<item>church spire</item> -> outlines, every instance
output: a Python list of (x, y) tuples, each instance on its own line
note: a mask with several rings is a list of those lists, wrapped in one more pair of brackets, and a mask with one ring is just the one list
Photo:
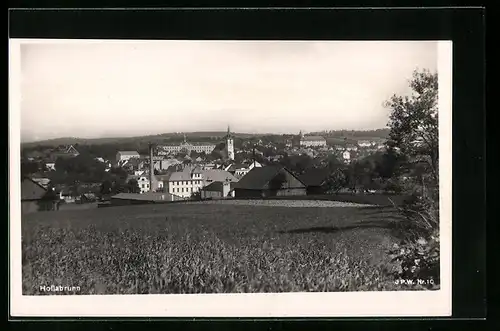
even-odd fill
[(183, 135), (184, 143), (188, 142), (186, 140), (186, 134), (184, 133)]

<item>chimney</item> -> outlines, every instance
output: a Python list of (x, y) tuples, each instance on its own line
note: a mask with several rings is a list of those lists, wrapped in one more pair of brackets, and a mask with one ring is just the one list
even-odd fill
[(153, 192), (155, 188), (154, 181), (155, 183), (154, 170), (154, 165), (153, 154), (154, 146), (151, 142), (149, 145), (150, 169), (149, 179), (150, 183), (150, 191)]
[(253, 164), (255, 168), (255, 161), (256, 163), (255, 156), (255, 146), (254, 144), (253, 151)]

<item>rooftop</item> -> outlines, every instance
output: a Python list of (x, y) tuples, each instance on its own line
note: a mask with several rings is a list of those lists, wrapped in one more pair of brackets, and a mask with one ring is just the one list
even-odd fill
[(325, 180), (327, 179), (331, 172), (331, 170), (327, 168), (323, 168), (325, 169), (311, 169), (307, 171), (302, 175), (298, 178), (307, 186), (318, 186), (322, 185)]
[(139, 156), (139, 153), (136, 151), (118, 151), (119, 154), (124, 155), (130, 155)]
[(252, 189), (258, 189), (256, 190), (262, 189), (278, 174), (280, 170), (285, 169), (283, 166), (277, 166), (273, 166), (255, 167), (243, 177), (241, 179), (235, 187), (237, 188)]

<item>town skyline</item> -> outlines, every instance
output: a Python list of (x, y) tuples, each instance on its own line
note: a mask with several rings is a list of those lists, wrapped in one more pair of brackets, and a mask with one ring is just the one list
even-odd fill
[(232, 131), (253, 134), (292, 134), (328, 130), (353, 130), (362, 131), (386, 128), (389, 112), (382, 104), (394, 94), (409, 93), (408, 81), (415, 69), (437, 70), (437, 42), (195, 42), (176, 42), (172, 41), (152, 42), (106, 42), (60, 43), (28, 43), (21, 46), (21, 142), (27, 142), (66, 137), (89, 139), (143, 136), (179, 132), (223, 132), (229, 124)]
[[(196, 142), (199, 137), (204, 134), (210, 135), (215, 134), (225, 135), (228, 130), (216, 130), (212, 131), (204, 130), (198, 131), (186, 131), (164, 132), (139, 135), (123, 136), (108, 136), (90, 137), (68, 136), (57, 136), (53, 138), (34, 140), (21, 140), (21, 144), (31, 144), (41, 142), (65, 139), (99, 140), (100, 139), (128, 139), (138, 137), (147, 137), (180, 135), (184, 135), (188, 141)], [(327, 129), (311, 131), (300, 130), (297, 132), (283, 132), (279, 133), (273, 132), (242, 132), (231, 129), (231, 134), (242, 135), (252, 135), (259, 136), (274, 135), (297, 136), (301, 133), (306, 135), (323, 132), (340, 132), (344, 131), (348, 132), (352, 131), (357, 132), (372, 132), (384, 130), (389, 130), (389, 128), (385, 127), (383, 128), (369, 129), (365, 130), (345, 129), (332, 130)]]

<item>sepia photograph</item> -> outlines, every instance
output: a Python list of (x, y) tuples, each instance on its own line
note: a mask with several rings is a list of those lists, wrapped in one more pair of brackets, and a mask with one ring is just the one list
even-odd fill
[[(254, 316), (355, 314), (355, 307), (368, 307), (358, 314), (397, 314), (451, 315), (451, 41), (325, 41), (57, 40), (19, 39), (10, 41), (10, 191), (11, 287), (19, 307), (33, 305), (63, 315), (131, 314), (132, 307), (138, 316), (147, 310), (154, 316), (195, 315), (216, 316), (244, 314)], [(223, 311), (217, 300), (229, 308)]]

